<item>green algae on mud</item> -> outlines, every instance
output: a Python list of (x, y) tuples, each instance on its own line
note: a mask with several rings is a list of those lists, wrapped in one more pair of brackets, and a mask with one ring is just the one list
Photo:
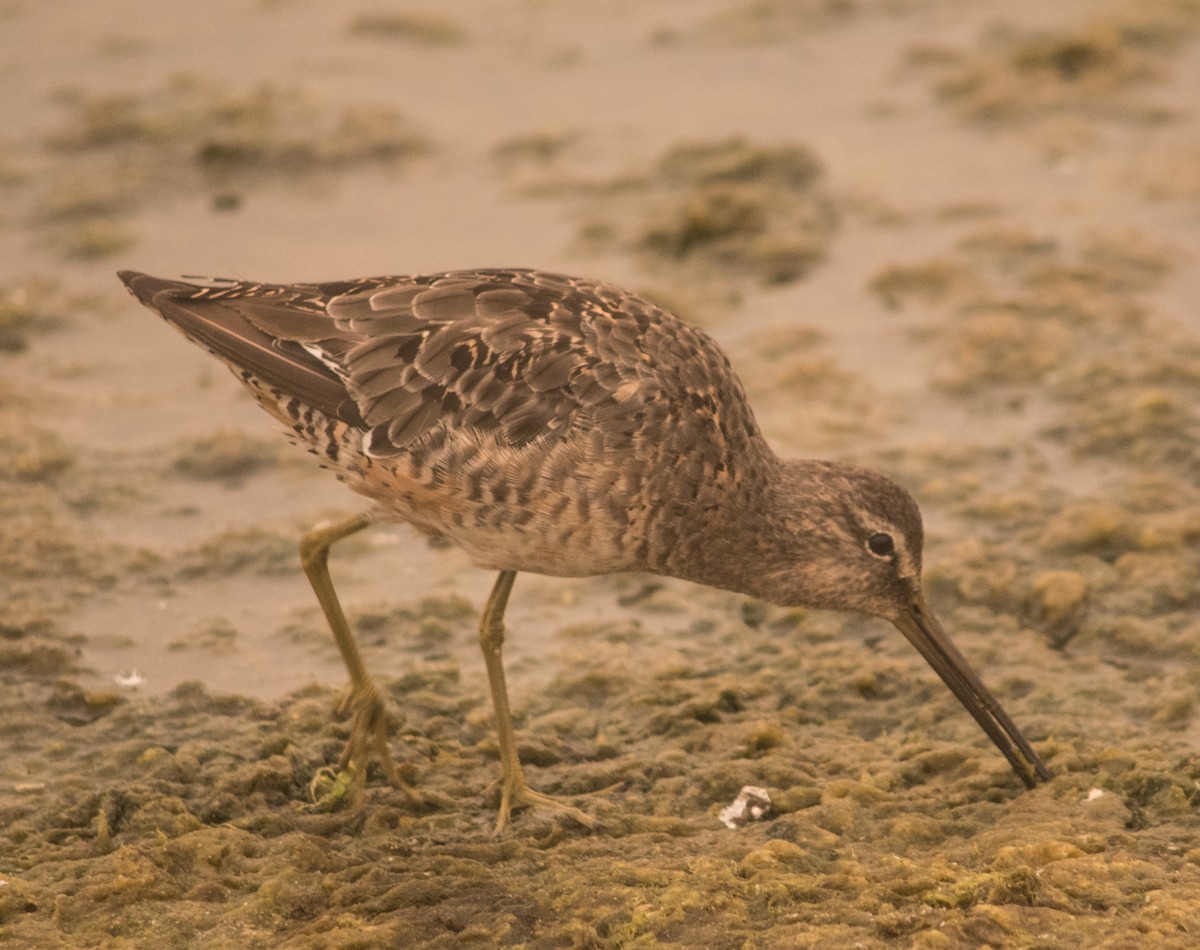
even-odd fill
[[(799, 143), (760, 143), (736, 137), (713, 141), (688, 142), (667, 149), (647, 168), (604, 180), (574, 178), (543, 162), (523, 164), (533, 180), (524, 190), (535, 197), (577, 198), (587, 222), (580, 227), (581, 242), (596, 249), (620, 248), (637, 253), (653, 272), (666, 272), (678, 284), (747, 280), (766, 285), (796, 282), (821, 261), (838, 228), (839, 214), (825, 183), (823, 166), (811, 151)], [(504, 143), (500, 165), (507, 174), (515, 176), (510, 143)], [(551, 156), (567, 146), (552, 145)]]
[(913, 61), (924, 61), (944, 73), (936, 87), (937, 97), (973, 120), (1002, 125), (1014, 125), (1070, 115), (1085, 115), (1093, 119), (1156, 123), (1170, 120), (1170, 111), (1139, 93), (1165, 76), (1167, 55), (1179, 51), (1200, 28), (1200, 14), (1188, 0), (1159, 0), (1149, 3), (1110, 4), (1084, 25), (1036, 32), (1014, 26), (993, 26), (974, 53), (932, 56), (923, 48), (912, 52)]
[(48, 141), (49, 148), (75, 157), (117, 152), (145, 177), (124, 178), (136, 184), (152, 183), (155, 175), (191, 170), (215, 179), (234, 174), (256, 181), (282, 172), (303, 173), (404, 159), (425, 152), (427, 145), (394, 110), (358, 108), (333, 109), (297, 88), (262, 85), (247, 92), (232, 91), (222, 85), (193, 77), (178, 77), (167, 87), (150, 96), (123, 95), (91, 96), (81, 91), (63, 92), (60, 97), (71, 113)]
[(67, 159), (38, 179), (30, 218), (62, 256), (86, 260), (107, 258), (136, 246), (139, 238), (132, 220), (142, 208), (196, 190), (210, 195), (217, 210), (236, 210), (245, 191), (286, 182), (293, 190), (352, 167), (396, 167), (429, 151), (429, 143), (393, 108), (361, 106), (337, 109), (298, 87), (264, 83), (248, 90), (236, 90), (197, 76), (175, 76), (164, 88), (148, 93), (93, 93), (78, 88), (58, 91), (58, 106), (67, 114), (46, 141), (47, 150)]
[[(524, 813), (511, 835), (490, 836), (492, 804), (481, 793), (493, 777), (495, 748), (483, 694), (451, 665), (417, 670), (388, 689), (404, 718), (396, 734), (428, 803), (418, 807), (373, 784), (361, 809), (308, 801), (308, 779), (338, 753), (346, 725), (329, 720), (334, 694), (314, 688), (272, 705), (213, 695), (187, 684), (161, 700), (125, 702), (90, 722), (62, 719), (26, 687), (7, 693), (4, 713), (12, 749), (0, 798), (7, 884), (0, 892), (0, 933), (16, 939), (88, 946), (135, 937), (151, 925), (166, 947), (238, 939), (243, 946), (352, 942), (452, 946), (467, 938), (486, 943), (606, 945), (666, 942), (685, 932), (688, 944), (876, 945), (904, 936), (987, 933), (1001, 944), (1072, 918), (1078, 931), (1100, 933), (1115, 912), (1129, 918), (1150, 939), (1172, 940), (1200, 895), (1200, 839), (1190, 821), (1200, 764), (1137, 744), (1137, 753), (1045, 743), (1060, 775), (1050, 787), (1024, 794), (988, 750), (878, 730), (869, 745), (846, 725), (847, 698), (821, 682), (859, 674), (843, 643), (815, 651), (749, 630), (732, 611), (698, 644), (693, 633), (670, 637), (674, 649), (728, 650), (739, 674), (694, 668), (688, 680), (653, 654), (613, 670), (607, 686), (583, 695), (573, 683), (598, 674), (595, 655), (573, 661), (559, 687), (520, 701), (524, 754), (540, 785), (570, 795), (610, 789), (588, 799), (605, 831), (589, 835), (538, 812)], [(873, 689), (857, 696), (886, 722), (924, 702), (950, 712), (933, 685), (915, 685), (886, 662)], [(715, 811), (752, 774), (776, 789), (774, 819), (730, 834), (715, 819)], [(776, 697), (783, 681), (806, 692), (780, 710)], [(699, 697), (724, 694), (731, 698), (696, 715)], [(795, 767), (798, 742), (821, 771)]]
[(795, 145), (763, 147), (735, 139), (721, 142), (692, 144), (671, 149), (658, 163), (657, 174), (668, 190), (638, 241), (649, 256), (752, 274), (765, 283), (783, 283), (798, 279), (821, 258), (837, 222), (833, 203), (818, 190), (823, 168), (807, 150)]
[(274, 464), (280, 456), (280, 439), (252, 436), (239, 430), (221, 429), (208, 436), (199, 438), (181, 447), (173, 462), (173, 469), (186, 477), (203, 480), (220, 480), (240, 478), (257, 472)]

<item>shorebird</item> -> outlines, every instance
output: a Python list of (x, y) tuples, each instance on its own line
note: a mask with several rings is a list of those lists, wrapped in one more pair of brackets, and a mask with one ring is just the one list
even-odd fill
[(529, 788), (518, 756), (502, 660), (504, 613), (517, 571), (574, 577), (629, 571), (653, 572), (750, 595), (775, 604), (860, 612), (893, 622), (960, 700), (1029, 788), (1051, 776), (1047, 767), (946, 634), (921, 592), (923, 529), (919, 507), (906, 489), (880, 472), (830, 461), (780, 459), (767, 445), (728, 357), (708, 335), (640, 296), (601, 282), (533, 270), (491, 269), (289, 285), (220, 280), (194, 284), (123, 271), (119, 276), (138, 299), (229, 366), (262, 405), (346, 484), (375, 502), (371, 511), (305, 533), (300, 557), (350, 673), (351, 734), (338, 766), (362, 778), (373, 751), (390, 780), (410, 794), (390, 756), (383, 698), (362, 659), (327, 570), (329, 547), (383, 515), (452, 540), (480, 567), (500, 572), (480, 618), (480, 638), (498, 727), (501, 773), (498, 833), (517, 807), (549, 806), (593, 827), (586, 812)]

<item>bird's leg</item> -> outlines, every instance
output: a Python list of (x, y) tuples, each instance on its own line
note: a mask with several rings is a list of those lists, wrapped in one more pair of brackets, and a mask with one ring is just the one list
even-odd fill
[(299, 546), (302, 564), (333, 633), (351, 680), (351, 689), (344, 706), (352, 714), (351, 735), (339, 761), (338, 771), (354, 768), (353, 784), (357, 793), (364, 781), (370, 753), (374, 752), (388, 780), (414, 801), (420, 797), (400, 777), (390, 753), (384, 699), (366, 668), (354, 636), (337, 597), (327, 565), (329, 549), (332, 544), (369, 526), (374, 518), (369, 511), (342, 521), (318, 525), (303, 535)]
[(537, 805), (559, 810), (590, 829), (597, 823), (584, 812), (552, 797), (532, 790), (527, 786), (516, 746), (502, 657), (502, 650), (505, 634), (503, 616), (516, 574), (516, 571), (501, 571), (482, 614), (480, 625), (480, 640), (496, 715), (501, 766), (501, 799), (495, 830), (498, 835), (505, 829), (512, 809)]

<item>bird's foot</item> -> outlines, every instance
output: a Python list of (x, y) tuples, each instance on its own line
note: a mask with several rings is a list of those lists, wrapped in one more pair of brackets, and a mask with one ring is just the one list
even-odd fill
[(356, 802), (360, 798), (366, 781), (368, 766), (373, 758), (377, 761), (389, 783), (399, 789), (413, 805), (422, 802), (421, 795), (402, 778), (392, 757), (389, 745), (389, 730), (383, 696), (373, 682), (369, 680), (365, 683), (354, 684), (339, 708), (339, 713), (351, 715), (350, 736), (339, 760), (336, 770), (320, 769), (314, 779), (314, 789), (318, 781), (333, 782), (332, 788), (325, 794), (336, 794), (339, 798), (345, 795), (347, 789)]
[(337, 810), (349, 795), (353, 797), (355, 786), (356, 770), (352, 768), (339, 771), (325, 765), (315, 772), (309, 784), (309, 796), (318, 811), (329, 812)]
[(522, 773), (506, 777), (501, 782), (501, 799), (494, 834), (502, 833), (509, 823), (512, 811), (527, 807), (538, 807), (549, 808), (565, 815), (591, 831), (600, 827), (600, 823), (590, 815), (558, 798), (530, 789), (525, 782)]

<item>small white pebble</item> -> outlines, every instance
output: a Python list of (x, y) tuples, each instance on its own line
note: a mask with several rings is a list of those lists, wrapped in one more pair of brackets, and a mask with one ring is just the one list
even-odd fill
[(771, 811), (771, 802), (767, 790), (761, 787), (744, 786), (732, 803), (719, 812), (719, 819), (728, 829), (735, 829), (749, 822), (763, 820)]

